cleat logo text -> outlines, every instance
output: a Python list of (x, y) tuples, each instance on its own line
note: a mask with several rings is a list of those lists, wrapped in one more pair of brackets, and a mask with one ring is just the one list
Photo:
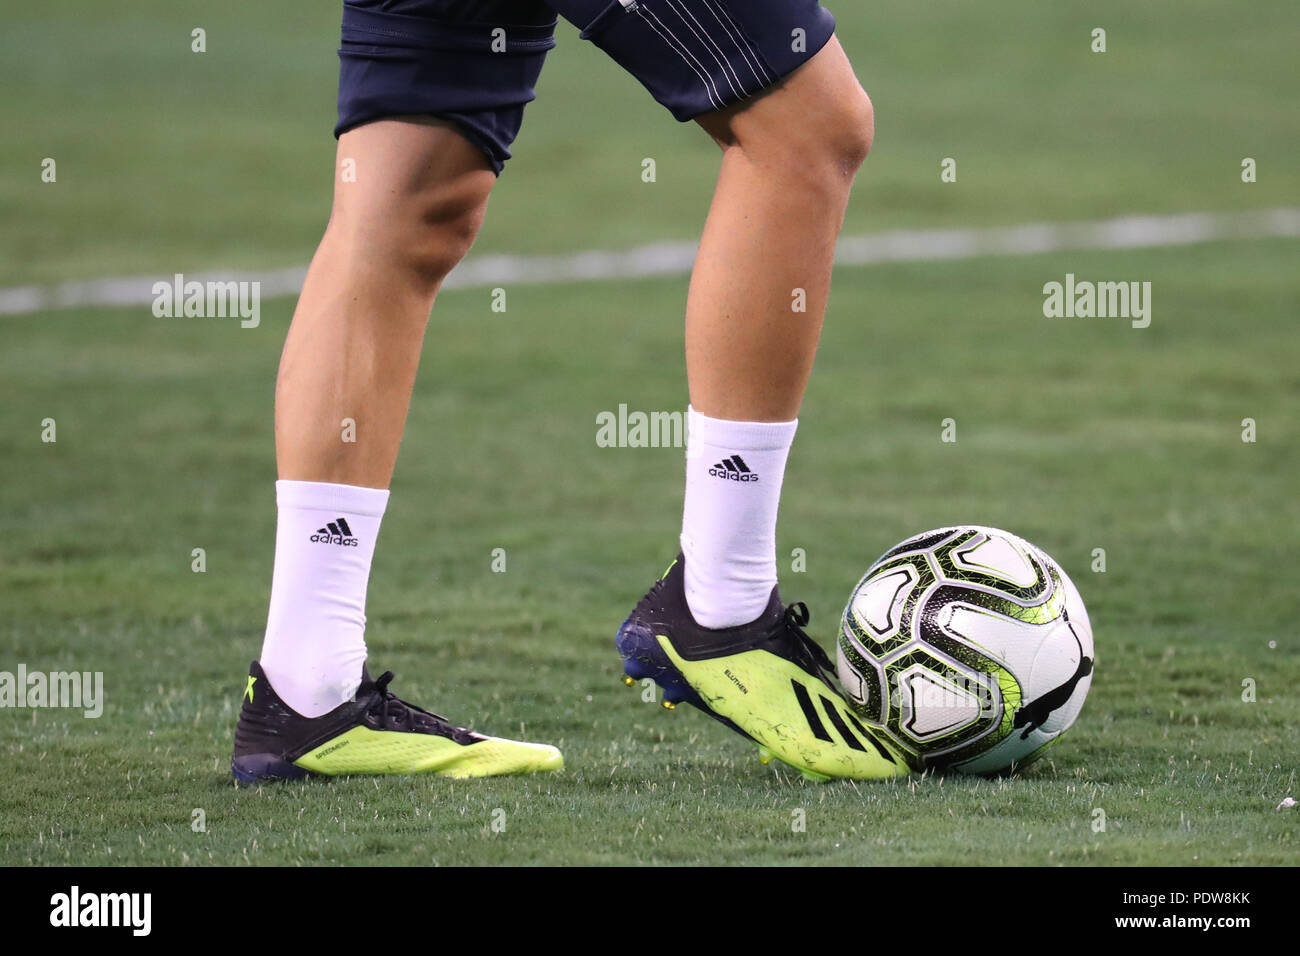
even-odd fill
[(724, 669), (724, 673), (735, 685), (743, 694), (747, 694), (748, 690), (744, 684), (728, 669)]
[(316, 755), (317, 759), (321, 759), (339, 750), (348, 745), (349, 740), (344, 740), (336, 744), (321, 751)]

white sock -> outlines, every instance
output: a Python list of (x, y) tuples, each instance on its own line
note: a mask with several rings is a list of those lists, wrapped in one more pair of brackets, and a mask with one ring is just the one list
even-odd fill
[(681, 543), (685, 561), (685, 587), (687, 603), (697, 622), (704, 627), (719, 628), (745, 624), (757, 619), (765, 609), (777, 580), (775, 533), (778, 508), (786, 461), (798, 424), (797, 420), (779, 423), (730, 421), (711, 418), (688, 408), (687, 472)]
[(319, 717), (355, 696), (366, 657), (364, 634), (366, 591), (376, 539), (389, 496), (387, 490), (329, 483), (281, 480), (276, 483), (278, 514), (274, 568), (268, 621), (260, 663), (276, 692), (287, 705), (307, 717)]

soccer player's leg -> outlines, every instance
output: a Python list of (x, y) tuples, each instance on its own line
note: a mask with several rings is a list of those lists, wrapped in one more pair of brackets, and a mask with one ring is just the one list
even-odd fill
[(757, 743), (764, 760), (774, 756), (814, 777), (878, 778), (907, 773), (906, 765), (884, 740), (856, 721), (843, 699), (826, 652), (803, 631), (807, 608), (782, 604), (777, 588), (775, 529), (783, 476), (826, 305), (833, 253), (853, 179), (871, 144), (872, 108), (833, 34), (833, 18), (813, 0), (616, 0), (583, 24), (584, 33), (634, 74), (679, 119), (695, 119), (723, 149), (722, 167), (691, 280), (686, 319), (686, 356), (691, 400), (681, 554), (619, 629), (617, 640), (628, 681), (650, 676), (664, 688), (667, 704), (688, 701)]
[(276, 388), (277, 499), (279, 510), (270, 610), (262, 654), (251, 666), (235, 738), (231, 772), (242, 782), (320, 774), (427, 773), (464, 777), (558, 769), (563, 759), (555, 747), (493, 738), (466, 730), (391, 693), (391, 673), (372, 679), (366, 667), (365, 602), (371, 562), (412, 390), (425, 329), (440, 283), (471, 245), (549, 43), (551, 12), (531, 2), (504, 2), (496, 23), (511, 23), (516, 46), (491, 53), (491, 24), (444, 23), (423, 15), (423, 0), (357, 2), (345, 5), (338, 153), (333, 211), (299, 299), (285, 347)]

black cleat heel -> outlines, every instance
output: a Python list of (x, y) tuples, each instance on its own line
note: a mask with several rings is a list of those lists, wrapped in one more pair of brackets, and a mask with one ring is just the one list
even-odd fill
[(232, 774), (236, 782), (247, 784), (266, 781), (299, 780), (308, 777), (310, 772), (271, 753), (260, 753), (232, 757)]

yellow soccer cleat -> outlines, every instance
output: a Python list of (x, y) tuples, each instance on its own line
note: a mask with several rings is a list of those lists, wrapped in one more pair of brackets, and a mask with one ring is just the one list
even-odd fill
[(309, 775), (379, 775), (434, 774), (457, 779), (558, 770), (563, 767), (563, 755), (553, 746), (492, 737), (454, 726), (444, 718), (402, 700), (387, 689), (393, 675), (390, 671), (373, 681), (365, 671), (355, 699), (316, 719), (299, 715), (279, 698), (257, 661), (252, 663), (235, 738), (232, 773), (237, 782), (244, 783), (303, 778)]
[(775, 588), (765, 613), (749, 625), (711, 630), (696, 623), (686, 602), (684, 588), (684, 558), (680, 555), (622, 625), (615, 639), (627, 676), (634, 681), (651, 677), (663, 690), (666, 709), (686, 701), (759, 745), (760, 760), (765, 764), (775, 757), (813, 781), (832, 778), (879, 779), (908, 774), (908, 765), (883, 736), (860, 724), (837, 688), (833, 666), (825, 651), (802, 630), (808, 619), (806, 606), (800, 603), (784, 607)]

